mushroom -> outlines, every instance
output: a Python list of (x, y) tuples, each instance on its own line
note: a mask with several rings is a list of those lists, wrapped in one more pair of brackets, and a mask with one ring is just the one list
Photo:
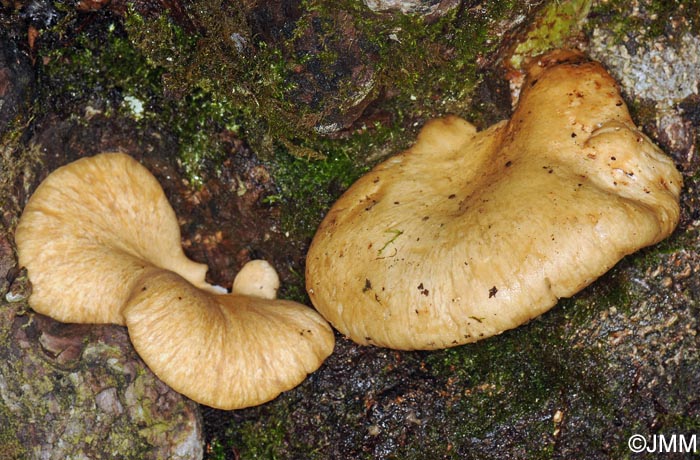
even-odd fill
[(334, 348), (334, 337), (331, 328), (314, 310), (295, 302), (275, 299), (279, 281), (276, 271), (265, 261), (251, 261), (238, 272), (231, 295), (205, 281), (206, 265), (190, 261), (182, 250), (177, 219), (161, 187), (148, 170), (127, 154), (104, 153), (92, 157), (80, 159), (53, 172), (42, 182), (25, 207), (15, 234), (20, 264), (27, 268), (33, 291), (28, 303), (34, 310), (64, 322), (89, 323), (112, 323), (126, 326), (135, 349), (155, 374), (174, 389), (200, 403), (222, 409), (234, 409), (260, 404), (297, 385), (310, 373), (316, 370)]
[(234, 279), (232, 287), (232, 292), (237, 294), (246, 295), (268, 299), (275, 299), (280, 285), (279, 277), (274, 267), (264, 260), (251, 260), (241, 269)]
[(140, 278), (124, 310), (124, 315), (130, 338), (135, 349), (153, 372), (173, 389), (203, 404), (223, 409), (243, 408), (264, 403), (303, 381), (308, 374), (316, 370), (333, 349), (334, 337), (329, 325), (313, 310), (295, 302), (236, 294), (218, 295), (197, 288), (174, 272), (155, 270), (148, 275)]
[(307, 290), (315, 307), (338, 330), (356, 342), (399, 349), (439, 349), (476, 341), (521, 325), (551, 308), (560, 298), (572, 296), (607, 271), (623, 257), (670, 235), (679, 221), (679, 197), (682, 179), (671, 160), (635, 127), (614, 81), (600, 64), (585, 60), (580, 54), (560, 52), (543, 57), (531, 66), (513, 117), (481, 131), (454, 115), (426, 123), (413, 147), (384, 161), (354, 183), (332, 207), (315, 234), (307, 258)]
[(106, 153), (75, 161), (52, 172), (39, 186), (28, 201), (18, 224), (15, 235), (20, 265), (29, 270), (32, 292), (29, 303), (34, 310), (63, 322), (125, 324), (121, 311), (134, 285), (146, 268), (152, 265), (175, 272), (197, 287), (208, 290), (215, 289), (204, 281), (208, 266), (189, 260), (182, 251), (180, 228), (175, 214), (158, 182), (148, 170), (128, 155), (117, 153)]

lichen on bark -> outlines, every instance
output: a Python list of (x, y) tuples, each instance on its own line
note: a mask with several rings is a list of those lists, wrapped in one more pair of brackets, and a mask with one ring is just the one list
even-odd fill
[[(175, 393), (155, 378), (130, 348), (125, 329), (112, 326), (87, 326), (59, 324), (48, 318), (30, 312), (22, 302), (9, 304), (3, 299), (0, 303), (0, 353), (4, 358), (0, 365), (0, 399), (3, 417), (9, 417), (13, 423), (3, 426), (3, 449), (25, 450), (28, 458), (63, 459), (81, 455), (93, 458), (176, 458), (185, 459), (202, 458), (200, 419), (196, 405)], [(17, 437), (12, 438), (7, 430), (11, 430)]]

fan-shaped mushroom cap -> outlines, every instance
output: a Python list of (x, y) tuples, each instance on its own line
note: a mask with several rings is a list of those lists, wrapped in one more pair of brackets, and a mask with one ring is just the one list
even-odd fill
[(678, 223), (681, 177), (670, 160), (635, 127), (613, 80), (598, 63), (586, 62), (579, 56), (558, 54), (545, 58), (532, 67), (512, 119), (479, 132), (472, 125), (456, 117), (433, 120), (423, 128), (414, 147), (385, 161), (356, 182), (334, 205), (316, 233), (307, 257), (307, 289), (314, 305), (338, 330), (357, 342), (401, 349), (437, 349), (475, 341), (517, 326), (548, 310), (562, 297), (571, 296), (611, 268), (622, 257), (668, 236)]
[(15, 235), (20, 265), (27, 267), (33, 289), (29, 302), (33, 309), (63, 322), (123, 324), (121, 310), (135, 282), (147, 267), (154, 266), (174, 271), (196, 286), (207, 289), (212, 287), (204, 281), (208, 266), (189, 260), (182, 251), (180, 228), (175, 214), (158, 182), (149, 171), (130, 156), (119, 153), (105, 153), (73, 162), (54, 171), (42, 182), (27, 203), (17, 227)]
[(261, 404), (292, 388), (305, 379), (308, 374), (316, 370), (333, 349), (334, 337), (331, 328), (314, 310), (294, 302), (234, 294), (217, 295), (196, 288), (174, 273), (160, 270), (139, 279), (124, 311), (130, 337), (135, 349), (155, 374), (175, 390), (201, 403), (222, 409), (235, 409)]
[(182, 252), (178, 222), (160, 186), (148, 170), (126, 154), (110, 153), (82, 159), (56, 170), (41, 184), (26, 206), (15, 235), (21, 264), (26, 267), (34, 289), (28, 303), (36, 310), (61, 321), (85, 323), (113, 323), (126, 325), (134, 347), (155, 374), (175, 389), (198, 402), (222, 409), (232, 409), (260, 404), (297, 385), (333, 351), (334, 335), (329, 325), (312, 309), (294, 302), (275, 299), (279, 279), (273, 267), (265, 261), (249, 261), (236, 278), (233, 294), (220, 294), (222, 290), (205, 283), (206, 266), (189, 260)]

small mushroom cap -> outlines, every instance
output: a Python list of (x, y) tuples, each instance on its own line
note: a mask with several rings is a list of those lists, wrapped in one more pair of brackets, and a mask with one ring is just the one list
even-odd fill
[(124, 312), (130, 337), (135, 349), (153, 372), (172, 388), (198, 402), (220, 409), (237, 409), (264, 403), (299, 384), (310, 373), (316, 370), (333, 351), (334, 337), (332, 330), (316, 311), (298, 303), (236, 294), (218, 295), (198, 289), (173, 272), (156, 270), (142, 277), (137, 284)]
[(247, 295), (267, 299), (275, 299), (280, 285), (279, 277), (276, 271), (269, 262), (262, 260), (251, 260), (244, 265), (236, 276), (232, 286), (232, 291), (234, 294)]
[(669, 236), (678, 222), (681, 177), (670, 159), (634, 126), (616, 85), (600, 64), (586, 61), (576, 54), (547, 56), (532, 67), (511, 120), (497, 124), (482, 132), (457, 116), (428, 122), (412, 148), (386, 160), (360, 179), (335, 203), (319, 228), (307, 256), (307, 290), (316, 309), (342, 333), (359, 343), (402, 349), (438, 349), (475, 341), (515, 327), (550, 309), (561, 297), (569, 297), (599, 277), (626, 255)]
[(15, 235), (20, 265), (27, 267), (33, 290), (29, 303), (33, 309), (63, 322), (123, 324), (121, 309), (142, 272), (152, 266), (174, 271), (196, 286), (206, 289), (211, 288), (205, 281), (207, 266), (189, 260), (182, 251), (180, 230), (176, 216), (160, 185), (150, 172), (130, 156), (120, 153), (104, 153), (91, 157), (83, 158), (55, 170), (41, 183), (28, 202), (19, 221)]

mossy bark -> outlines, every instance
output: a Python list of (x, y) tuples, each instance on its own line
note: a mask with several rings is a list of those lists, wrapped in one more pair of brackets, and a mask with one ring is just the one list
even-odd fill
[[(171, 390), (153, 375), (132, 349), (125, 329), (121, 327), (61, 324), (31, 311), (26, 302), (32, 290), (26, 273), (17, 266), (11, 229), (18, 216), (12, 212), (20, 208), (15, 196), (1, 196), (5, 211), (0, 230), (0, 335), (0, 457), (10, 459), (120, 458), (157, 459), (163, 458), (194, 459), (202, 457), (202, 423), (197, 405)], [(15, 151), (17, 157), (5, 156), (1, 164), (4, 174), (1, 190), (5, 193), (13, 182), (12, 172), (22, 161), (22, 153)]]

